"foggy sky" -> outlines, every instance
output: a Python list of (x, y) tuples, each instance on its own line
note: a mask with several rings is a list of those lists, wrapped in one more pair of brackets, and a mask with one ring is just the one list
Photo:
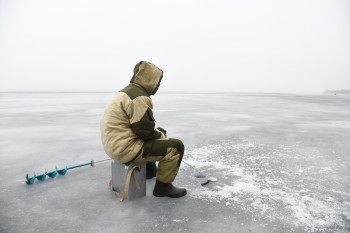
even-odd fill
[(320, 93), (326, 89), (350, 89), (350, 2), (345, 0), (313, 1), (235, 1), (180, 0), (176, 1), (153, 0), (143, 1), (86, 1), (66, 0), (54, 1), (40, 0), (30, 1), (0, 0), (0, 91), (116, 91), (128, 84), (135, 64), (142, 60), (150, 61), (165, 71), (160, 91), (239, 91), (262, 92)]

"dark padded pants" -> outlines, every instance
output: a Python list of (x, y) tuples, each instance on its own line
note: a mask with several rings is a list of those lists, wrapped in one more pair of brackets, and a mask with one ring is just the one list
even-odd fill
[(164, 183), (169, 183), (173, 182), (178, 172), (184, 152), (184, 145), (181, 140), (176, 139), (172, 138), (167, 138), (163, 139), (158, 139), (144, 142), (143, 150), (137, 158), (132, 162), (152, 162), (159, 161), (158, 165), (157, 174), (157, 180), (158, 180)]

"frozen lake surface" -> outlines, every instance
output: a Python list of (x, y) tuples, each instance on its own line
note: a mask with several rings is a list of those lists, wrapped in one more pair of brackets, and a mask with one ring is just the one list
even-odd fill
[(99, 123), (103, 109), (114, 93), (0, 93), (0, 232), (204, 232), (350, 232), (350, 95), (298, 95), (243, 93), (192, 94), (170, 93), (160, 93), (153, 97), (155, 117), (158, 125), (167, 130), (168, 136), (181, 139), (186, 147), (184, 160), (217, 180), (202, 188), (199, 179), (194, 177), (194, 171), (183, 163), (174, 184), (188, 189), (188, 196), (179, 199), (157, 198), (151, 196), (155, 179), (147, 180), (147, 197), (132, 201), (119, 202), (107, 188), (111, 174), (109, 161), (92, 167), (85, 167), (68, 171), (66, 175), (28, 185), (25, 184), (25, 175), (41, 174), (45, 171), (88, 162), (92, 159), (97, 160), (108, 158), (103, 151), (100, 140)]

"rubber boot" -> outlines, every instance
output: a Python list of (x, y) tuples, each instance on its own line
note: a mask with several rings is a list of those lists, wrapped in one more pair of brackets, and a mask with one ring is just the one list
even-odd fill
[(153, 191), (153, 195), (157, 197), (163, 197), (165, 196), (173, 198), (178, 198), (186, 195), (187, 193), (186, 189), (182, 188), (178, 188), (174, 187), (171, 183), (163, 183), (157, 180)]
[(157, 167), (155, 162), (147, 162), (146, 165), (146, 179), (153, 179), (151, 178), (156, 177)]

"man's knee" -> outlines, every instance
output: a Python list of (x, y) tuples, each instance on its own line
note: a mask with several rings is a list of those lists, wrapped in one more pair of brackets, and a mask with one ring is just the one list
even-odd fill
[(184, 153), (184, 145), (181, 140), (172, 138), (170, 138), (169, 141), (169, 146), (175, 148), (176, 148), (176, 149), (179, 154), (180, 155), (178, 160), (177, 167), (179, 167), (181, 163)]
[(170, 146), (171, 147), (172, 147), (176, 148), (180, 155), (182, 157), (184, 153), (184, 145), (182, 141), (178, 139), (171, 138), (169, 139), (170, 143), (169, 142)]

